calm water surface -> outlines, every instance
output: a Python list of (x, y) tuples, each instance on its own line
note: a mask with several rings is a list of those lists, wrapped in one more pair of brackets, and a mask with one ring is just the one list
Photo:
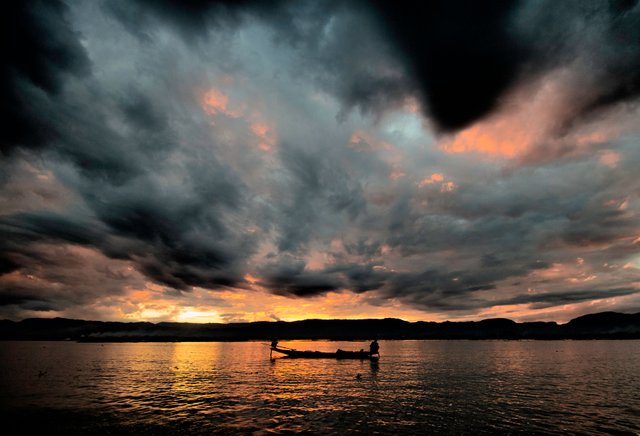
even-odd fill
[[(640, 341), (381, 341), (381, 360), (377, 363), (348, 360), (269, 359), (268, 346), (257, 342), (231, 343), (136, 343), (0, 342), (0, 417), (11, 434), (27, 434), (35, 430), (45, 430), (47, 434), (84, 433), (88, 434), (265, 433), (301, 432), (328, 433), (445, 433), (449, 434), (524, 433), (640, 434)], [(367, 348), (364, 342), (293, 341), (280, 343), (299, 349), (333, 350)]]

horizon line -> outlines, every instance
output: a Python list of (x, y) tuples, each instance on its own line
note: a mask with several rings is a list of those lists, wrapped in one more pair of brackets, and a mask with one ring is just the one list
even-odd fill
[(139, 323), (156, 324), (169, 324), (216, 325), (250, 324), (263, 323), (290, 323), (314, 321), (334, 322), (335, 321), (374, 321), (393, 320), (400, 321), (411, 324), (418, 323), (434, 323), (438, 324), (447, 323), (465, 323), (480, 322), (492, 320), (507, 320), (517, 324), (534, 323), (553, 323), (559, 325), (565, 325), (576, 319), (588, 316), (604, 314), (638, 315), (640, 312), (603, 311), (584, 314), (571, 319), (563, 323), (554, 320), (550, 321), (516, 321), (506, 317), (484, 318), (475, 320), (453, 321), (449, 320), (439, 321), (429, 321), (425, 320), (409, 321), (399, 318), (392, 317), (376, 318), (311, 318), (296, 320), (272, 320), (250, 321), (214, 322), (167, 321), (151, 321), (147, 320), (131, 321), (130, 320), (124, 321), (90, 319), (68, 318), (58, 316), (54, 317), (34, 317), (24, 318), (20, 320), (0, 319), (0, 322), (11, 322), (18, 323), (30, 320), (63, 320), (89, 322), (114, 323), (131, 324)]

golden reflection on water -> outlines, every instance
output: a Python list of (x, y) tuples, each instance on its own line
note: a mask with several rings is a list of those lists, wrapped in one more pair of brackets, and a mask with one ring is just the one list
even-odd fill
[[(92, 344), (68, 343), (0, 343), (3, 358), (0, 362), (0, 398), (4, 409), (36, 417), (39, 409), (80, 414), (88, 427), (71, 427), (71, 432), (90, 431), (91, 423), (100, 422), (107, 426), (105, 433), (154, 433), (154, 429), (179, 433), (290, 431), (339, 433), (350, 432), (414, 433), (419, 432), (453, 433), (521, 431), (561, 433), (565, 430), (587, 433), (640, 432), (640, 366), (640, 341), (381, 341), (381, 361), (269, 358), (269, 345), (256, 342), (230, 343), (152, 343)], [(334, 351), (367, 349), (368, 342), (290, 341), (281, 345), (302, 350)], [(74, 425), (67, 419), (56, 422), (54, 416), (52, 425)]]

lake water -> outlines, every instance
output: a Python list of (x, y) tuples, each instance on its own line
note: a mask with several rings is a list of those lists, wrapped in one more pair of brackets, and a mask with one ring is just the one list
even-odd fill
[[(270, 359), (268, 346), (258, 342), (222, 343), (130, 343), (0, 342), (0, 410), (5, 434), (28, 434), (36, 430), (51, 434), (176, 434), (313, 432), (318, 433), (420, 433), (475, 434), (503, 432), (538, 433), (640, 434), (640, 341), (381, 341), (381, 361)], [(299, 349), (325, 350), (367, 348), (365, 342), (292, 341), (280, 343)]]

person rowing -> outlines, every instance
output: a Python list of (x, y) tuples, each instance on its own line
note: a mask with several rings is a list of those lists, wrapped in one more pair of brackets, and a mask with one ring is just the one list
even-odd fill
[(371, 342), (370, 347), (370, 355), (373, 355), (378, 354), (379, 356), (379, 345), (376, 338)]

